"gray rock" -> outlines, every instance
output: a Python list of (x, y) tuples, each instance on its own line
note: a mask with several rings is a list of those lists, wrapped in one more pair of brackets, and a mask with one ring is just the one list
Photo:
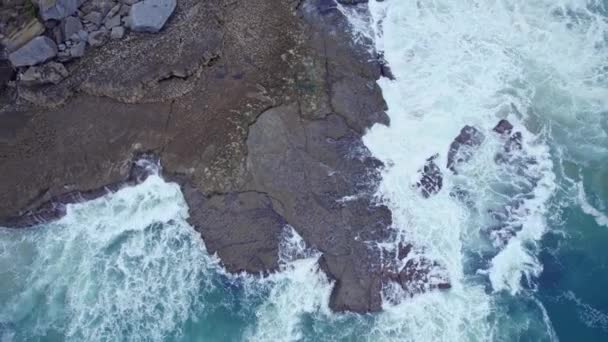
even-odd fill
[(118, 4), (116, 5), (110, 9), (111, 10), (107, 13), (105, 17), (104, 22), (108, 20), (109, 18), (113, 17), (117, 14), (118, 14), (121, 8), (121, 4)]
[(63, 33), (63, 37), (70, 38), (75, 34), (78, 34), (79, 31), (83, 29), (83, 25), (79, 19), (73, 16), (69, 16), (63, 21), (62, 25)]
[(58, 50), (61, 51), (62, 51), (66, 49), (66, 45), (62, 43), (63, 44), (59, 44), (58, 46)]
[(84, 20), (94, 24), (98, 26), (101, 24), (103, 18), (101, 13), (96, 11), (92, 11), (84, 16), (83, 19)]
[(141, 0), (121, 0), (122, 3), (126, 5), (132, 5), (136, 3)]
[(128, 15), (130, 11), (131, 6), (129, 5), (123, 5), (120, 10), (119, 13), (120, 16), (123, 17)]
[(41, 36), (35, 38), (21, 48), (9, 55), (9, 59), (15, 67), (30, 66), (42, 63), (56, 56), (58, 51), (56, 43), (51, 39), (45, 36)]
[(79, 0), (39, 0), (39, 12), (42, 19), (46, 21), (52, 19), (56, 20), (60, 20), (69, 16), (76, 12), (78, 8), (79, 4)]
[(114, 17), (108, 18), (107, 19), (104, 24), (107, 29), (111, 29), (117, 26), (120, 26), (121, 22), (121, 18), (119, 15), (115, 15)]
[(144, 0), (133, 5), (130, 12), (131, 22), (131, 29), (138, 32), (157, 32), (161, 30), (175, 9), (176, 5), (176, 0)]
[(84, 56), (85, 51), (86, 47), (86, 41), (80, 41), (80, 42), (76, 44), (70, 48), (70, 55), (75, 58), (79, 58), (83, 56)]
[(78, 32), (79, 39), (86, 42), (88, 39), (88, 35), (89, 35), (87, 31), (83, 30), (82, 30)]
[(125, 28), (122, 26), (117, 26), (112, 28), (110, 36), (111, 36), (111, 39), (116, 40), (121, 39), (124, 37), (125, 33)]
[(93, 23), (88, 23), (85, 25), (85, 29), (87, 32), (88, 33), (98, 30), (99, 26)]
[(40, 66), (33, 66), (27, 69), (25, 73), (21, 74), (19, 78), (20, 84), (28, 86), (48, 84), (57, 84), (67, 77), (69, 73), (63, 64), (55, 62), (50, 62)]
[(100, 30), (92, 32), (91, 32), (88, 37), (88, 41), (91, 46), (95, 47), (103, 45), (107, 40), (108, 34), (107, 30)]

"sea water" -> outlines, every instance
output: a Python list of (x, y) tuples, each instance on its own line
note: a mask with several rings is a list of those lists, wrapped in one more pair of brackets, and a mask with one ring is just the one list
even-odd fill
[[(378, 80), (389, 108), (390, 127), (376, 125), (363, 137), (366, 145), (386, 166), (377, 197), (391, 208), (399, 240), (418, 246), (415, 251), (442, 264), (453, 283), (450, 291), (434, 291), (408, 298), (395, 287), (385, 288), (383, 312), (371, 315), (335, 314), (327, 308), (332, 284), (317, 268), (318, 252), (306, 245), (293, 229), (286, 225), (281, 240), (281, 272), (263, 279), (253, 275), (228, 275), (187, 222), (188, 209), (178, 186), (151, 175), (144, 183), (84, 204), (70, 205), (66, 217), (56, 222), (18, 231), (0, 228), (0, 341), (516, 341), (608, 341), (608, 134), (608, 2), (588, 0), (460, 0), (391, 0), (371, 1), (368, 6), (340, 9), (351, 18), (354, 41), (364, 35), (371, 49), (382, 53), (396, 78)], [(474, 126), (486, 136), (469, 161), (460, 166), (456, 175), (446, 168), (448, 147), (464, 125)], [(426, 199), (413, 187), (426, 160), (434, 154), (445, 178), (442, 191)], [(522, 148), (506, 163), (496, 162), (506, 140), (491, 130), (500, 119), (508, 119), (522, 135)], [(493, 213), (508, 212), (499, 219)]]

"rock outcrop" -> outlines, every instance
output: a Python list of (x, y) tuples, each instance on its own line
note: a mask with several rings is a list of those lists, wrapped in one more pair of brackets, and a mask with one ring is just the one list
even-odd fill
[[(69, 74), (61, 83), (17, 88), (18, 96), (6, 91), (0, 106), (0, 217), (10, 216), (11, 226), (26, 226), (62, 215), (63, 198), (90, 198), (132, 183), (130, 173), (133, 157), (149, 152), (161, 159), (164, 177), (180, 183), (191, 212), (190, 222), (203, 238), (210, 253), (216, 253), (230, 272), (267, 273), (277, 270), (279, 234), (287, 224), (293, 227), (311, 247), (321, 252), (320, 267), (335, 283), (330, 304), (334, 310), (364, 312), (381, 310), (383, 284), (392, 280), (386, 267), (399, 274), (399, 284), (413, 290), (435, 265), (431, 262), (413, 261), (405, 269), (383, 263), (378, 243), (392, 236), (390, 210), (374, 201), (382, 164), (370, 155), (360, 137), (375, 123), (389, 124), (381, 92), (376, 82), (383, 70), (365, 47), (354, 44), (348, 32), (348, 22), (329, 0), (181, 0), (171, 18), (158, 35), (134, 34), (123, 40), (112, 40), (70, 63)], [(89, 14), (83, 25), (90, 35), (101, 28), (92, 14), (94, 10), (104, 19), (114, 11), (112, 7), (86, 4), (81, 5)]]
[(75, 13), (78, 8), (80, 0), (37, 0), (40, 12), (40, 15), (43, 20), (60, 20), (65, 18)]

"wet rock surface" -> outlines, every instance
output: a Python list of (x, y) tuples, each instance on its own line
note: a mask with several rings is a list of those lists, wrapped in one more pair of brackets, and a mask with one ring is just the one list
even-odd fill
[(458, 164), (468, 161), (473, 156), (474, 150), (477, 147), (484, 141), (485, 137), (476, 127), (466, 125), (468, 126), (463, 127), (459, 134), (452, 143), (449, 148), (448, 155), (447, 168), (457, 174), (457, 170)]
[(416, 186), (420, 191), (423, 197), (427, 198), (434, 194), (438, 193), (442, 189), (443, 185), (443, 177), (440, 167), (435, 163), (435, 159), (439, 156), (435, 155), (427, 160), (423, 168), (419, 172), (421, 176), (420, 180), (416, 184)]
[[(112, 40), (70, 63), (69, 75), (59, 83), (17, 88), (3, 94), (0, 105), (0, 217), (8, 217), (9, 226), (23, 227), (62, 216), (65, 204), (97, 197), (145, 178), (133, 175), (133, 160), (145, 152), (160, 158), (165, 179), (178, 182), (190, 207), (190, 223), (201, 233), (210, 253), (216, 253), (230, 272), (268, 273), (277, 270), (279, 235), (287, 224), (294, 228), (310, 246), (321, 252), (320, 267), (335, 283), (330, 305), (334, 310), (364, 312), (381, 310), (383, 284), (394, 280), (394, 272), (403, 288), (415, 289), (436, 266), (430, 261), (383, 263), (377, 243), (391, 237), (391, 211), (373, 200), (379, 182), (381, 163), (370, 155), (360, 137), (372, 124), (389, 122), (377, 79), (382, 73), (382, 65), (364, 47), (353, 44), (346, 21), (332, 0), (291, 1), (279, 0), (181, 0), (160, 34), (134, 34), (123, 40)], [(92, 0), (81, 6), (83, 27), (90, 37), (104, 22), (91, 17), (94, 11), (102, 18), (118, 16), (126, 2), (117, 8)]]

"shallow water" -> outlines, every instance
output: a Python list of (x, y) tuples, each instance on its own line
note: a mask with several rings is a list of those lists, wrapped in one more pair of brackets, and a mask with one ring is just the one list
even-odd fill
[[(392, 209), (399, 240), (385, 242), (389, 246), (408, 240), (419, 246), (415, 252), (444, 264), (454, 287), (446, 292), (433, 291), (407, 299), (396, 288), (386, 288), (384, 312), (374, 315), (332, 314), (327, 306), (332, 284), (316, 269), (317, 252), (308, 248), (292, 229), (286, 226), (281, 246), (282, 272), (263, 280), (250, 276), (226, 275), (187, 222), (187, 207), (178, 186), (153, 175), (142, 184), (85, 204), (69, 206), (67, 217), (57, 222), (22, 231), (0, 229), (0, 341), (513, 341), (603, 341), (608, 339), (608, 250), (608, 15), (605, 2), (580, 0), (426, 1), (384, 0), (355, 11), (344, 9), (352, 18), (354, 39), (363, 34), (373, 39), (375, 49), (382, 51), (396, 78), (379, 80), (389, 107), (391, 127), (375, 126), (363, 139), (373, 154), (387, 164), (378, 197)], [(473, 125), (485, 135), (485, 141), (455, 176), (446, 167), (448, 147), (464, 125)], [(426, 159), (436, 154), (444, 177), (443, 191), (425, 200), (413, 186)], [(504, 117), (523, 135), (523, 148), (506, 163), (495, 162), (506, 140), (491, 130)], [(509, 207), (507, 219), (499, 220), (489, 213)]]

